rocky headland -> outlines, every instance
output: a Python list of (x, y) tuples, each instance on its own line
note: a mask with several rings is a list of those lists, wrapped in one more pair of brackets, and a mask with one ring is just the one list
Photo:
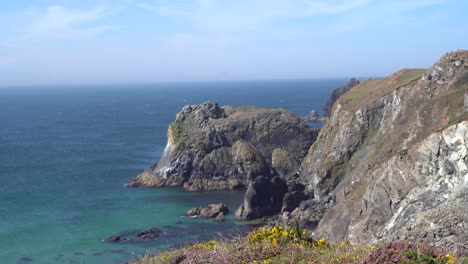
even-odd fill
[(366, 80), (340, 97), (334, 105), (330, 117), (303, 162), (300, 176), (309, 197), (315, 197), (310, 201), (304, 201), (290, 216), (318, 225), (314, 234), (327, 236), (332, 241), (347, 240), (360, 244), (396, 239), (412, 239), (447, 248), (455, 252), (467, 254), (468, 224), (468, 117), (466, 98), (468, 91), (468, 51), (457, 51), (445, 55), (429, 69), (413, 70), (408, 69), (402, 70), (387, 78), (375, 80)]
[(130, 183), (131, 187), (141, 186), (146, 187), (164, 187), (183, 186), (186, 191), (199, 191), (233, 189), (247, 186), (258, 176), (271, 177), (277, 175), (287, 178), (297, 175), (301, 162), (319, 132), (307, 126), (302, 120), (292, 113), (284, 109), (272, 109), (249, 107), (219, 107), (217, 103), (209, 102), (198, 105), (186, 106), (177, 114), (176, 119), (168, 128), (168, 141), (161, 160), (147, 169)]
[(360, 81), (354, 78), (351, 78), (346, 84), (333, 90), (330, 95), (327, 101), (324, 105), (323, 110), (323, 116), (320, 116), (316, 110), (311, 110), (311, 112), (306, 116), (302, 119), (306, 122), (326, 122), (330, 115), (334, 104), (341, 96), (348, 92), (354, 87), (360, 84)]
[(221, 107), (211, 101), (198, 105), (185, 106), (177, 115), (176, 120), (168, 127), (168, 141), (161, 160), (147, 169), (130, 183), (129, 187), (168, 187), (181, 186), (188, 191), (203, 191), (247, 188), (245, 200), (236, 213), (236, 217), (243, 220), (254, 219), (279, 213), (283, 205), (283, 199), (287, 193), (285, 202), (288, 207), (298, 206), (297, 197), (303, 198), (303, 194), (297, 195), (299, 185), (295, 183), (301, 163), (318, 134), (318, 130), (310, 127), (300, 118), (285, 109), (273, 109), (250, 107)]
[(236, 213), (237, 218), (243, 220), (275, 215), (270, 221), (282, 225), (291, 225), (296, 222), (312, 231), (314, 236), (326, 238), (333, 242), (346, 240), (356, 244), (368, 244), (397, 239), (409, 239), (444, 248), (459, 254), (468, 253), (468, 194), (468, 51), (457, 51), (446, 54), (429, 69), (404, 69), (384, 79), (369, 79), (360, 83), (354, 79), (333, 94), (324, 109), (326, 114), (332, 103), (329, 117), (319, 134), (302, 120), (286, 110), (274, 109), (220, 107), (214, 102), (184, 107), (168, 130), (168, 143), (161, 160), (133, 180), (130, 186), (158, 187), (182, 186), (189, 192), (247, 187), (244, 201)]
[(354, 87), (360, 84), (360, 81), (354, 78), (351, 78), (346, 84), (333, 90), (328, 100), (327, 101), (324, 105), (323, 110), (323, 117), (329, 117), (331, 114), (333, 106), (338, 99), (343, 95), (349, 91)]

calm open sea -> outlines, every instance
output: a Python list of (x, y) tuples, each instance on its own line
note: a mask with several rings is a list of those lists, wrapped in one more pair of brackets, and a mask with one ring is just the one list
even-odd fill
[[(91, 264), (124, 263), (135, 256), (189, 241), (208, 239), (218, 232), (241, 232), (248, 227), (234, 221), (231, 213), (223, 224), (205, 220), (184, 218), (183, 214), (192, 207), (215, 202), (225, 202), (233, 212), (242, 201), (243, 192), (186, 193), (179, 189), (129, 189), (124, 186), (130, 179), (159, 159), (166, 142), (166, 130), (178, 111), (186, 104), (197, 104), (208, 100), (215, 101), (222, 105), (249, 105), (286, 108), (303, 117), (314, 108), (320, 112), (331, 90), (345, 83), (345, 79), (321, 80), (265, 81), (248, 81), (181, 83), (146, 85), (84, 86), (0, 88), (0, 263), (76, 263)], [(103, 239), (115, 234), (131, 234), (143, 229), (153, 227), (160, 228), (166, 233), (155, 241), (143, 243), (107, 243)]]

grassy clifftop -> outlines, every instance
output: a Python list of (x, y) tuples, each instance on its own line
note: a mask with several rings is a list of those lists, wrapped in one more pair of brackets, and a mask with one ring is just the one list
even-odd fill
[(395, 90), (401, 87), (419, 79), (426, 73), (427, 69), (404, 69), (397, 72), (388, 78), (380, 79), (369, 79), (365, 80), (340, 98), (340, 101), (343, 107), (350, 112), (354, 112), (359, 109)]

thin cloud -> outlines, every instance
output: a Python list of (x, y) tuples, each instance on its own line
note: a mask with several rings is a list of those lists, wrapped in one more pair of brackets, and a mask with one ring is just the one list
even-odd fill
[(315, 16), (334, 15), (343, 13), (362, 7), (366, 5), (371, 1), (368, 0), (345, 0), (341, 1), (303, 1), (305, 7), (302, 12), (302, 16)]
[(29, 23), (21, 32), (18, 36), (7, 42), (17, 44), (51, 40), (78, 38), (86, 38), (93, 37), (107, 31), (120, 29), (125, 27), (101, 24), (98, 24), (98, 22), (113, 12), (105, 6), (99, 6), (89, 9), (82, 10), (76, 9), (70, 9), (63, 6), (50, 6), (42, 12), (36, 11), (31, 14)]
[(361, 0), (321, 1), (315, 1), (293, 0), (288, 1), (276, 0), (240, 0), (229, 3), (217, 0), (197, 0), (193, 1), (155, 1), (136, 4), (140, 8), (154, 12), (161, 16), (173, 17), (178, 19), (187, 20), (195, 26), (203, 29), (219, 31), (228, 30), (228, 31), (255, 30), (269, 25), (270, 22), (276, 19), (310, 17), (316, 16), (337, 15), (363, 6), (367, 4), (370, 0)]
[[(333, 1), (323, 0), (240, 0), (229, 3), (218, 0), (172, 0), (161, 0), (136, 4), (140, 8), (154, 12), (161, 16), (171, 17), (188, 21), (194, 26), (204, 30), (221, 32), (232, 31), (252, 31), (272, 27), (272, 21), (280, 19), (287, 19), (291, 20), (312, 17), (325, 18), (320, 22), (320, 26), (328, 25), (332, 27), (336, 24), (341, 24), (345, 27), (339, 31), (345, 31), (349, 28), (359, 28), (374, 23), (375, 16), (391, 18), (401, 16), (410, 11), (447, 2), (449, 0), (415, 0), (411, 1), (403, 0), (384, 1), (368, 0), (337, 0)], [(357, 16), (359, 23), (355, 22)]]

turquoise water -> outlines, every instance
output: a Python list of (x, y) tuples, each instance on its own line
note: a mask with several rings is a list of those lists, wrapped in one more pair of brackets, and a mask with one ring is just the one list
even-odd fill
[[(208, 239), (219, 233), (233, 233), (246, 231), (248, 226), (235, 222), (231, 213), (223, 224), (206, 220), (186, 218), (182, 216), (189, 208), (215, 202), (225, 202), (233, 212), (242, 201), (243, 192), (186, 193), (179, 189), (130, 189), (125, 187), (125, 183), (159, 158), (166, 143), (166, 129), (182, 106), (212, 100), (224, 105), (255, 105), (261, 107), (283, 107), (304, 116), (312, 109), (320, 110), (330, 91), (347, 81), (343, 79), (325, 80), (226, 82), (144, 85), (0, 88), (0, 263), (124, 263), (135, 256), (187, 242)], [(154, 241), (134, 243), (110, 243), (102, 240), (115, 234), (128, 235), (153, 227), (162, 229), (165, 234)]]

